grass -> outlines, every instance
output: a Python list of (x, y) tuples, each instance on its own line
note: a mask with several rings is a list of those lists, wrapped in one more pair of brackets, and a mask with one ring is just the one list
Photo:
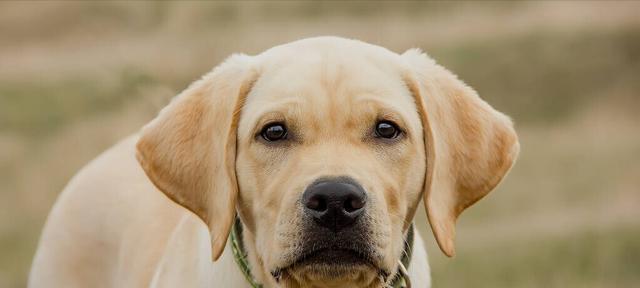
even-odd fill
[(21, 136), (40, 138), (56, 133), (56, 130), (76, 121), (81, 121), (87, 117), (116, 109), (126, 100), (136, 96), (135, 90), (145, 85), (152, 85), (154, 81), (150, 76), (132, 69), (126, 69), (114, 75), (114, 79), (105, 83), (104, 79), (81, 77), (52, 82), (36, 82), (25, 80), (18, 82), (0, 82), (0, 130), (15, 132)]
[[(499, 109), (507, 111), (517, 122), (524, 123), (544, 121), (551, 124), (568, 116), (597, 97), (620, 97), (620, 95), (602, 95), (612, 86), (623, 82), (635, 91), (640, 90), (640, 83), (634, 80), (640, 71), (640, 30), (634, 27), (626, 30), (603, 32), (580, 31), (569, 35), (565, 33), (550, 33), (546, 31), (533, 31), (528, 35), (512, 38), (505, 41), (487, 42), (478, 41), (457, 46), (431, 50), (431, 54), (447, 67), (455, 71), (470, 85), (480, 91), (482, 96)], [(637, 105), (638, 98), (634, 97)]]
[(437, 287), (602, 287), (635, 287), (640, 277), (637, 274), (637, 269), (640, 265), (640, 231), (634, 227), (617, 227), (600, 231), (588, 231), (555, 238), (534, 239), (520, 242), (505, 242), (497, 239), (495, 244), (481, 249), (469, 248), (461, 248), (458, 253), (465, 256), (444, 262), (432, 264), (434, 283)]

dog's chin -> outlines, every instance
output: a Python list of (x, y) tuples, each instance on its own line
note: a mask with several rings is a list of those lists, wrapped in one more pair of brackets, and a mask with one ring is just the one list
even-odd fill
[(289, 271), (292, 280), (303, 286), (316, 287), (366, 287), (375, 281), (379, 281), (377, 271), (368, 265), (354, 265), (350, 266), (321, 264), (312, 264), (298, 267)]
[(295, 282), (304, 286), (309, 286), (313, 287), (317, 284), (323, 284), (319, 286), (337, 286), (342, 287), (349, 286), (362, 287), (369, 286), (376, 281), (386, 278), (386, 272), (383, 272), (371, 258), (366, 255), (353, 250), (345, 249), (322, 249), (299, 257), (294, 263), (279, 271), (283, 282)]

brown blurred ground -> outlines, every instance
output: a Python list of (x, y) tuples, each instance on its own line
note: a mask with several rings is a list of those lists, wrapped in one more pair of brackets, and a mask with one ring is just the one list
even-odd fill
[(486, 2), (424, 3), (410, 2), (342, 3), (338, 2), (144, 3), (106, 3), (0, 2), (0, 287), (23, 287), (44, 220), (59, 191), (80, 167), (119, 139), (137, 130), (179, 91), (233, 52), (256, 53), (277, 44), (309, 36), (336, 35), (361, 39), (401, 52), (410, 47), (421, 47), (472, 86), (495, 107), (514, 117), (521, 138), (522, 152), (520, 160), (498, 190), (465, 213), (458, 227), (458, 256), (448, 260), (436, 248), (421, 212), (417, 221), (428, 240), (435, 287), (636, 287), (640, 279), (640, 35), (640, 2)]

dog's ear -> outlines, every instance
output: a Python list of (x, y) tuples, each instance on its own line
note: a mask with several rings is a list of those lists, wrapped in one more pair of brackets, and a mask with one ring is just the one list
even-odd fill
[(193, 212), (207, 224), (211, 233), (213, 259), (217, 260), (223, 251), (228, 235), (235, 218), (235, 210), (238, 188), (235, 170), (236, 142), (236, 130), (241, 107), (245, 98), (256, 78), (256, 74), (251, 64), (252, 58), (245, 55), (234, 55), (201, 79), (174, 98), (170, 104), (161, 111), (157, 117), (143, 128), (137, 147), (137, 158), (149, 178), (157, 188), (174, 201)]
[(494, 189), (511, 167), (519, 152), (519, 142), (511, 121), (507, 116), (495, 110), (478, 96), (474, 90), (465, 84), (449, 71), (418, 50), (410, 50), (401, 55), (407, 69), (404, 76), (408, 86), (414, 96), (423, 123), (427, 161), (427, 173), (425, 180), (424, 203), (433, 232), (440, 248), (448, 256), (454, 256), (455, 221), (463, 211)]

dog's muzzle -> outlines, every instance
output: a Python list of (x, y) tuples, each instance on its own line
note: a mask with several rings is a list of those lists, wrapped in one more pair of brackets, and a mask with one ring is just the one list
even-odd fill
[(308, 186), (302, 196), (301, 201), (303, 208), (303, 239), (301, 243), (301, 252), (289, 267), (311, 266), (334, 267), (347, 267), (357, 265), (365, 265), (378, 270), (381, 257), (372, 250), (369, 237), (371, 233), (368, 228), (366, 216), (367, 202), (367, 193), (356, 181), (348, 177), (336, 177), (332, 178), (320, 178)]

